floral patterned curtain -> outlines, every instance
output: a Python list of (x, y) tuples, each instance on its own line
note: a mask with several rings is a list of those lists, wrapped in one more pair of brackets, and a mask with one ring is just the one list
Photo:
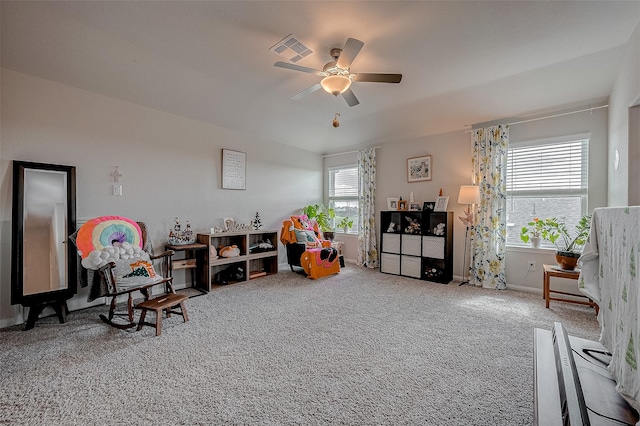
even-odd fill
[(509, 132), (508, 125), (499, 125), (486, 128), (476, 129), (472, 132), (473, 148), (473, 155), (472, 159), (475, 182), (480, 188), (480, 202), (474, 224), (471, 228), (471, 250), (470, 283), (487, 288), (506, 289), (505, 268), (506, 234), (506, 167)]
[(359, 211), (358, 255), (357, 260), (358, 265), (374, 268), (378, 267), (378, 258), (377, 239), (375, 227), (375, 202), (376, 180), (376, 155), (375, 148), (369, 148), (358, 151), (358, 155), (359, 199), (358, 203)]

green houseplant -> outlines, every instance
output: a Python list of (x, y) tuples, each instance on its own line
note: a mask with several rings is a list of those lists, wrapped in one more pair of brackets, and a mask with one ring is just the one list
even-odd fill
[(583, 215), (576, 225), (575, 230), (572, 235), (569, 231), (564, 218), (548, 218), (543, 221), (542, 230), (541, 234), (544, 239), (549, 241), (555, 245), (557, 250), (556, 257), (559, 266), (563, 269), (573, 270), (576, 266), (578, 258), (580, 257), (582, 248), (586, 242), (590, 231), (591, 219), (591, 215)]
[(522, 241), (526, 243), (531, 242), (534, 248), (539, 248), (542, 236), (544, 229), (544, 221), (534, 217), (533, 221), (527, 223), (527, 226), (523, 226), (521, 230), (520, 237)]
[(351, 220), (347, 217), (343, 217), (336, 225), (337, 228), (341, 228), (344, 229), (344, 233), (347, 233), (347, 230), (351, 228), (353, 225), (353, 220)]
[(314, 219), (318, 224), (320, 230), (327, 239), (332, 239), (332, 221), (335, 217), (335, 210), (322, 204), (314, 204), (303, 207), (302, 212), (310, 219)]

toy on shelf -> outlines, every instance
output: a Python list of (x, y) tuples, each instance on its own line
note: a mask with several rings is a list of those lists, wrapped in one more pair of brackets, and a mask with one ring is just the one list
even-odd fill
[(180, 220), (176, 217), (174, 220), (174, 227), (169, 233), (168, 240), (169, 244), (174, 245), (179, 245), (192, 244), (196, 241), (196, 236), (192, 230), (189, 221), (186, 222), (186, 226), (184, 232), (181, 228)]

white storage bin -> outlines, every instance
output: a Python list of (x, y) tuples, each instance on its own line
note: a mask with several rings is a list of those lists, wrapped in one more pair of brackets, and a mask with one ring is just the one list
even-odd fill
[(382, 253), (381, 256), (381, 262), (380, 271), (386, 273), (394, 274), (399, 275), (400, 273), (400, 256), (392, 254)]
[(406, 255), (421, 256), (421, 236), (417, 235), (402, 235), (401, 248), (401, 254)]
[(419, 278), (421, 277), (421, 258), (419, 257), (402, 256), (401, 263), (401, 275), (410, 277)]
[(383, 233), (382, 238), (382, 251), (386, 253), (395, 253), (400, 254), (400, 234)]
[(444, 251), (445, 242), (444, 238), (440, 237), (424, 236), (422, 239), (422, 256), (427, 257), (439, 259), (444, 259), (445, 252)]

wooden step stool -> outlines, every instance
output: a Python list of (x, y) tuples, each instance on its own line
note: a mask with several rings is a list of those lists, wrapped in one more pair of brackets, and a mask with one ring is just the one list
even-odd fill
[[(174, 293), (170, 293), (152, 299), (146, 300), (138, 304), (136, 307), (142, 309), (140, 319), (138, 324), (137, 331), (141, 330), (144, 325), (155, 326), (156, 330), (156, 336), (160, 336), (162, 327), (162, 312), (165, 311), (168, 318), (173, 313), (183, 316), (184, 322), (188, 322), (188, 316), (184, 302), (188, 297), (185, 295), (179, 295)], [(155, 311), (156, 319), (156, 323), (145, 322), (145, 318), (148, 310), (152, 310)], [(180, 312), (171, 310), (175, 305), (180, 305)]]

